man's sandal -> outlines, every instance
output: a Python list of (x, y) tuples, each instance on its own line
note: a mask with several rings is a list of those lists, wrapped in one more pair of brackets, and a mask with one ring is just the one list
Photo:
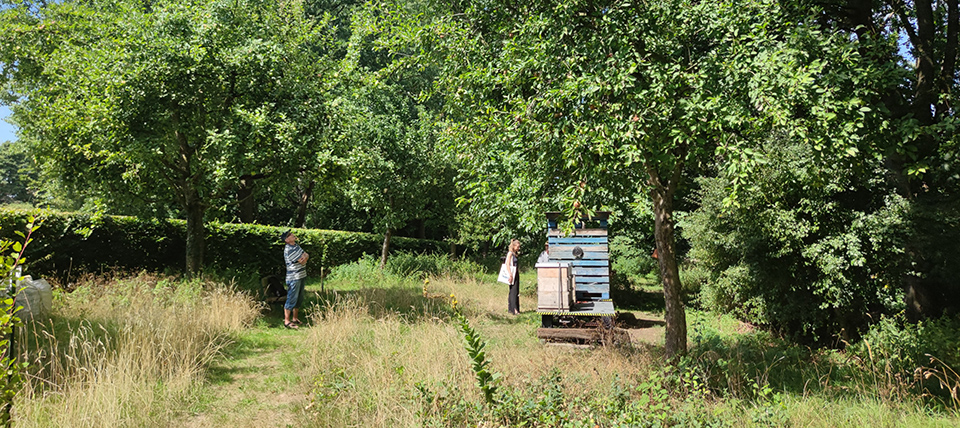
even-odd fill
[(291, 322), (290, 323), (284, 322), (284, 327), (288, 329), (298, 329), (298, 326), (295, 324)]

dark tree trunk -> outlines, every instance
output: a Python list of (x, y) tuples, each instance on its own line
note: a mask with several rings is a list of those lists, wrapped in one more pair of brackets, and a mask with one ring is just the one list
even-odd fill
[(426, 239), (426, 221), (423, 219), (417, 219), (413, 221), (416, 228), (416, 237), (419, 239)]
[[(178, 130), (173, 132), (178, 144), (178, 155), (175, 168), (178, 174), (174, 184), (180, 196), (182, 206), (186, 216), (186, 246), (185, 250), (186, 276), (192, 277), (200, 273), (203, 266), (205, 230), (204, 223), (204, 215), (207, 207), (201, 195), (199, 186), (200, 174), (194, 171), (193, 159), (198, 149), (191, 145), (185, 133)], [(177, 125), (180, 121), (180, 113), (178, 108), (173, 108), (173, 120)]]
[(388, 258), (390, 242), (393, 232), (393, 228), (387, 228), (385, 235), (384, 233), (384, 238), (381, 255), (380, 268), (382, 269), (384, 268)]
[(237, 196), (239, 207), (239, 219), (241, 223), (253, 223), (255, 218), (256, 204), (253, 197), (253, 193), (255, 186), (255, 179), (249, 175), (243, 175), (240, 178)]
[(315, 184), (315, 180), (310, 180), (306, 189), (301, 195), (298, 206), (296, 216), (295, 227), (299, 228), (303, 228), (305, 223), (305, 217), (308, 205), (310, 200), (312, 196), (312, 192), (314, 188)]
[(676, 257), (673, 211), (673, 191), (674, 183), (669, 183), (670, 189), (665, 189), (659, 186), (652, 191), (655, 221), (655, 239), (657, 247), (659, 267), (663, 283), (666, 328), (665, 337), (665, 350), (668, 358), (673, 359), (686, 354), (686, 344), (687, 336), (685, 312), (681, 296), (682, 285), (679, 276), (679, 272)]
[(205, 229), (203, 218), (205, 209), (203, 204), (196, 189), (192, 187), (185, 188), (185, 208), (187, 220), (186, 233), (186, 274), (191, 277), (201, 272), (203, 266)]

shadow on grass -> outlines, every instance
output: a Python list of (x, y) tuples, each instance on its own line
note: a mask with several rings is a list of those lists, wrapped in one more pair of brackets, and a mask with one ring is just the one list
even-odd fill
[(690, 360), (703, 371), (711, 388), (743, 397), (754, 398), (763, 394), (764, 385), (768, 385), (774, 391), (782, 391), (800, 395), (828, 391), (834, 394), (857, 396), (870, 389), (867, 385), (873, 385), (867, 373), (851, 364), (841, 362), (832, 351), (802, 347), (774, 337), (764, 332), (753, 332), (730, 337), (715, 335), (692, 338), (694, 342), (689, 351)]
[[(328, 282), (321, 292), (319, 284), (308, 284), (305, 290), (304, 299), (299, 308), (299, 319), (307, 326), (312, 316), (311, 311), (328, 309), (350, 301), (355, 301), (366, 310), (367, 314), (376, 319), (392, 316), (396, 316), (406, 322), (415, 323), (433, 319), (449, 319), (455, 312), (449, 296), (434, 294), (423, 295), (421, 290), (406, 284), (401, 284), (344, 289)], [(261, 321), (271, 328), (284, 328), (284, 302), (268, 303), (262, 314)]]
[(655, 313), (662, 313), (665, 307), (665, 303), (662, 291), (656, 290), (650, 287), (637, 287), (639, 288), (619, 289), (615, 289), (610, 292), (617, 308), (622, 310), (639, 311)]
[[(253, 365), (234, 365), (233, 362), (240, 361), (253, 356), (261, 354), (266, 350), (275, 349), (282, 345), (275, 335), (268, 332), (257, 332), (259, 333), (241, 335), (222, 348), (220, 353), (222, 357), (209, 364), (205, 373), (207, 381), (214, 384), (224, 384), (233, 382), (237, 377), (260, 372), (263, 368)], [(281, 316), (281, 328), (282, 326), (282, 314)]]
[(487, 316), (490, 320), (500, 324), (511, 325), (525, 325), (538, 326), (540, 323), (540, 315), (533, 310), (522, 311), (522, 309), (520, 315), (511, 315), (505, 312), (501, 313), (488, 314)]

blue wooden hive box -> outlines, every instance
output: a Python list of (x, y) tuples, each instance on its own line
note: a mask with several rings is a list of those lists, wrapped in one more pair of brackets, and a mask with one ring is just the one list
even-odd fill
[[(598, 212), (588, 222), (585, 218), (570, 233), (566, 233), (557, 226), (560, 213), (551, 212), (547, 214), (547, 229), (549, 262), (538, 266), (538, 277), (544, 271), (549, 278), (542, 282), (552, 285), (547, 289), (538, 290), (538, 314), (544, 316), (544, 326), (551, 324), (547, 318), (562, 316), (612, 317), (616, 315), (610, 293), (610, 275), (608, 227), (609, 212)], [(552, 277), (558, 276), (553, 269), (558, 266), (568, 265), (573, 295), (569, 307), (563, 303), (557, 304), (558, 298)]]

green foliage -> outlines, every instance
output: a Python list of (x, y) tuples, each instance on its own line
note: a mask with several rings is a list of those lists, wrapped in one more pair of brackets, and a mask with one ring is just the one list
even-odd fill
[(37, 169), (24, 145), (18, 142), (7, 142), (0, 145), (0, 203), (6, 204), (15, 203), (32, 203), (35, 198), (35, 192), (33, 186), (38, 177)]
[[(143, 220), (130, 217), (106, 216), (91, 216), (84, 214), (51, 213), (47, 218), (44, 230), (34, 238), (36, 242), (26, 254), (32, 260), (31, 272), (74, 278), (83, 273), (114, 269), (130, 271), (144, 270), (159, 272), (167, 270), (179, 271), (185, 244), (185, 222), (177, 220)], [(283, 274), (282, 245), (278, 237), (285, 228), (267, 226), (220, 223), (211, 225), (207, 230), (207, 266), (213, 270), (241, 272), (254, 275)], [(313, 256), (307, 266), (309, 275), (318, 275), (322, 264), (325, 269), (355, 261), (367, 254), (380, 254), (380, 236), (362, 233), (296, 229), (300, 245)], [(447, 248), (440, 242), (395, 237), (395, 250), (413, 253), (443, 253)], [(23, 226), (23, 213), (0, 209), (0, 226), (4, 231), (17, 230)]]
[(14, 285), (20, 278), (18, 270), (28, 261), (25, 253), (27, 248), (33, 239), (33, 235), (40, 227), (41, 220), (29, 215), (23, 228), (14, 229), (16, 234), (20, 239), (13, 240), (5, 239), (0, 240), (0, 279), (3, 289), (0, 295), (0, 342), (0, 387), (0, 422), (7, 426), (12, 426), (11, 411), (15, 397), (23, 382), (22, 372), (28, 364), (16, 361), (17, 356), (16, 345), (14, 341), (14, 328), (23, 325), (16, 312), (22, 308), (17, 306), (14, 298), (19, 291)]
[(924, 314), (934, 319), (943, 313), (956, 313), (960, 310), (960, 263), (956, 263), (956, 255), (960, 253), (960, 198), (941, 195), (927, 195), (921, 199), (910, 201), (908, 208), (908, 236), (905, 248), (910, 259), (907, 284), (913, 287), (908, 308), (912, 315)]
[(690, 257), (697, 260), (697, 267), (711, 271), (709, 279), (703, 283), (700, 302), (704, 307), (734, 314), (741, 319), (756, 324), (762, 324), (798, 338), (826, 343), (838, 334), (853, 338), (868, 322), (864, 315), (897, 312), (902, 308), (902, 296), (898, 285), (904, 272), (904, 240), (908, 232), (908, 203), (893, 193), (876, 161), (869, 159), (837, 159), (834, 163), (823, 164), (812, 148), (800, 142), (778, 139), (768, 143), (763, 151), (767, 162), (755, 171), (755, 191), (738, 199), (738, 206), (725, 206), (726, 186), (723, 179), (702, 179), (701, 206), (686, 219), (684, 227), (692, 246)]
[(417, 48), (422, 55), (398, 58), (399, 68), (425, 62), (438, 69), (435, 93), (445, 100), (441, 137), (456, 157), (464, 192), (460, 200), (474, 231), (491, 233), (496, 242), (542, 228), (542, 212), (561, 210), (567, 219), (578, 219), (598, 209), (633, 214), (633, 204), (653, 200), (658, 246), (669, 274), (664, 276), (669, 351), (682, 353), (686, 342), (678, 276), (675, 263), (674, 202), (682, 183), (712, 159), (723, 161), (733, 195), (749, 187), (750, 171), (764, 162), (756, 148), (773, 133), (786, 133), (824, 152), (844, 151), (859, 142), (858, 130), (867, 111), (856, 90), (859, 57), (850, 39), (819, 32), (811, 17), (789, 15), (776, 1), (708, 2), (680, 0), (600, 4), (587, 1), (513, 3), (508, 1), (454, 4), (409, 17), (396, 2), (373, 6), (397, 12), (381, 14), (382, 27), (394, 29), (381, 42), (398, 53)]
[(609, 245), (610, 251), (611, 269), (619, 274), (629, 277), (643, 277), (653, 274), (657, 274), (659, 270), (656, 259), (653, 259), (652, 255), (655, 245), (648, 240), (641, 240), (621, 235), (613, 235)]
[(685, 300), (692, 300), (699, 297), (704, 286), (708, 284), (712, 276), (712, 272), (701, 264), (688, 260), (681, 265), (680, 272), (681, 283), (683, 284), (682, 292)]
[(290, 182), (295, 180), (297, 172), (317, 166), (317, 151), (323, 146), (327, 79), (332, 62), (322, 54), (329, 35), (323, 19), (307, 18), (300, 2), (257, 2), (212, 0), (199, 2), (159, 1), (145, 7), (137, 1), (54, 2), (40, 4), (40, 12), (33, 15), (26, 5), (4, 9), (0, 15), (3, 75), (12, 77), (5, 87), (16, 101), (13, 111), (25, 141), (50, 178), (119, 212), (178, 210), (188, 221), (186, 249), (187, 270), (194, 272), (202, 267), (205, 210), (231, 202), (243, 176)]
[(483, 393), (485, 402), (490, 405), (495, 405), (497, 401), (495, 396), (497, 392), (498, 385), (501, 375), (495, 372), (491, 373), (489, 369), (490, 362), (486, 359), (486, 355), (484, 349), (486, 345), (477, 331), (470, 326), (469, 322), (462, 313), (457, 312), (457, 319), (459, 327), (464, 336), (466, 351), (472, 362), (472, 369), (477, 379), (477, 385)]
[(485, 272), (482, 266), (469, 260), (454, 260), (447, 254), (422, 254), (403, 252), (392, 255), (384, 268), (389, 272), (401, 276), (425, 278), (430, 277), (450, 276), (456, 278), (470, 278)]
[[(864, 334), (862, 340), (847, 348), (862, 366), (865, 373), (870, 377), (867, 381), (874, 382), (894, 398), (899, 397), (913, 389), (917, 392), (929, 392), (941, 398), (953, 396), (952, 404), (956, 405), (956, 390), (951, 391), (960, 381), (954, 369), (960, 367), (960, 319), (954, 316), (909, 323), (901, 316), (884, 316)], [(940, 382), (932, 382), (932, 373), (940, 374)]]
[(738, 409), (713, 408), (713, 399), (694, 369), (687, 365), (678, 371), (666, 366), (643, 377), (630, 374), (612, 376), (609, 389), (601, 394), (589, 395), (576, 393), (576, 379), (564, 376), (559, 368), (514, 388), (500, 387), (498, 396), (499, 400), (494, 406), (483, 406), (463, 399), (457, 400), (443, 384), (433, 388), (418, 383), (417, 388), (424, 405), (421, 415), (425, 426), (530, 426), (588, 428), (599, 426), (657, 427), (670, 426), (721, 427), (743, 426), (743, 419), (752, 420), (757, 426), (781, 426), (789, 422), (783, 407), (776, 399), (758, 400), (754, 407), (734, 404)]

